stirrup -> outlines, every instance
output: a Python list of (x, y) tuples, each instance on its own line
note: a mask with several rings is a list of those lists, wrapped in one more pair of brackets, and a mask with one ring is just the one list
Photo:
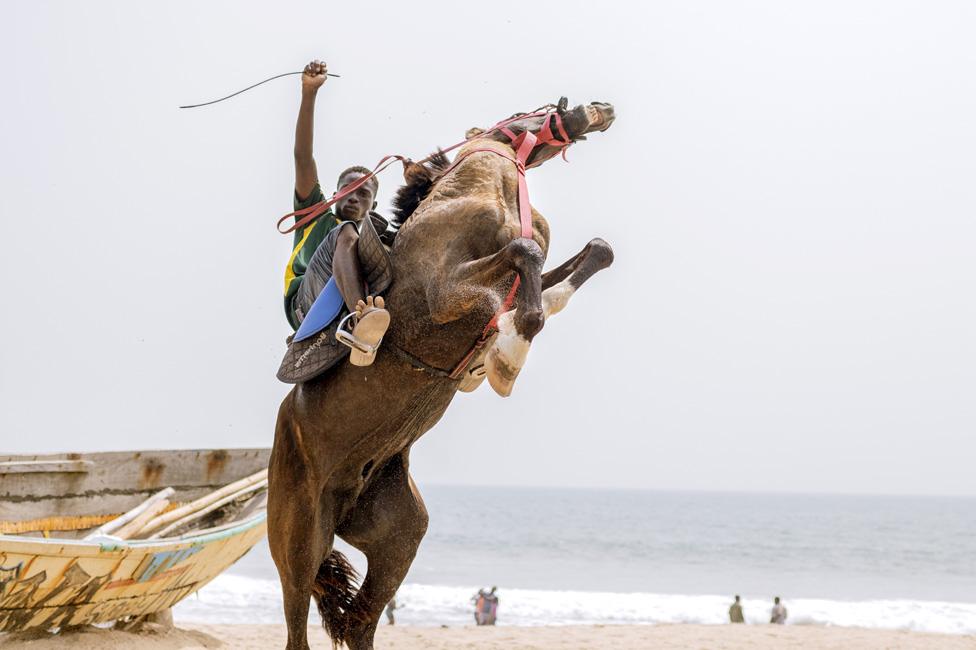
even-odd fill
[(366, 344), (354, 337), (351, 331), (353, 326), (348, 326), (349, 320), (356, 316), (356, 312), (351, 312), (342, 318), (337, 328), (335, 336), (337, 341), (351, 348), (368, 355), (375, 353), (379, 348), (383, 338), (374, 346)]

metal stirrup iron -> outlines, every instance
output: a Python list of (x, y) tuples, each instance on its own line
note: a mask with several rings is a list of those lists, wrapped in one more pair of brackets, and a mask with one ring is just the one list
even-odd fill
[(337, 328), (335, 336), (337, 341), (353, 349), (355, 349), (365, 354), (370, 354), (378, 350), (382, 341), (382, 337), (374, 347), (364, 344), (353, 336), (351, 329), (347, 326), (347, 322), (356, 315), (356, 312), (351, 312), (342, 318)]

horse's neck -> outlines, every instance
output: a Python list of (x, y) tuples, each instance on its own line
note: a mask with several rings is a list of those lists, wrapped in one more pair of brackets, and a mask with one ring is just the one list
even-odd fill
[[(461, 197), (478, 202), (498, 217), (497, 225), (500, 236), (496, 241), (508, 241), (520, 236), (522, 231), (519, 200), (520, 177), (514, 161), (516, 156), (514, 149), (510, 146), (494, 140), (475, 140), (462, 147), (456, 160), (462, 161), (442, 181), (443, 194), (435, 200), (449, 200)], [(548, 251), (550, 229), (545, 218), (530, 205), (534, 238), (544, 252)]]
[(515, 151), (510, 145), (491, 139), (482, 138), (473, 140), (468, 142), (459, 149), (456, 160), (466, 157), (473, 151), (481, 149), (491, 149), (511, 158), (515, 158)]
[(453, 199), (462, 196), (497, 203), (501, 198), (512, 211), (518, 209), (514, 202), (518, 189), (518, 176), (513, 160), (516, 155), (510, 146), (491, 140), (476, 140), (468, 143), (460, 149), (451, 170), (435, 184), (429, 196), (430, 203)]
[(477, 149), (488, 149), (512, 156), (511, 148), (496, 142), (480, 141), (467, 144), (459, 154), (461, 161), (440, 180), (400, 230), (393, 253), (395, 281), (389, 294), (392, 313), (391, 340), (426, 362), (443, 367), (457, 363), (471, 347), (490, 318), (495, 307), (490, 300), (478, 300), (467, 316), (443, 325), (433, 325), (426, 298), (432, 282), (449, 283), (451, 270), (464, 263), (494, 254), (499, 250), (503, 229), (514, 229), (510, 239), (517, 236), (519, 223), (517, 201), (518, 179), (514, 164), (504, 157)]

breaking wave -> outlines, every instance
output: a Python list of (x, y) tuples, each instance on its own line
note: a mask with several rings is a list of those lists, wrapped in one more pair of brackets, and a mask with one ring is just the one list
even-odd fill
[[(566, 625), (678, 623), (721, 624), (726, 623), (729, 598), (725, 596), (501, 589), (498, 625)], [(976, 634), (976, 603), (903, 600), (879, 600), (849, 601), (798, 598), (785, 601), (789, 611), (789, 624), (844, 626), (957, 634)], [(176, 621), (214, 624), (253, 623), (282, 624), (280, 587), (278, 581), (228, 574), (223, 574), (175, 608)], [(477, 590), (476, 586), (464, 587), (404, 584), (398, 594), (397, 624), (410, 625), (473, 625), (471, 598)], [(772, 597), (745, 597), (743, 604), (747, 623), (767, 623)]]

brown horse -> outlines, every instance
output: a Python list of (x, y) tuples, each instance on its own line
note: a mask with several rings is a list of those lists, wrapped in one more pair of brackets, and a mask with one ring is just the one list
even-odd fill
[[(409, 184), (398, 194), (400, 228), (392, 253), (395, 280), (386, 298), (393, 319), (375, 363), (367, 368), (343, 363), (317, 379), (295, 386), (280, 406), (269, 470), (268, 528), (270, 548), (281, 578), (289, 650), (308, 650), (306, 630), (310, 598), (315, 595), (325, 628), (336, 645), (346, 643), (351, 650), (371, 650), (378, 619), (406, 574), (428, 525), (427, 509), (408, 471), (410, 446), (440, 419), (463, 381), (449, 372), (467, 357), (518, 278), (520, 283), (513, 307), (498, 320), (499, 334), (467, 364), (470, 369), (485, 365), (492, 387), (508, 395), (532, 339), (541, 329), (546, 316), (562, 308), (570, 296), (588, 277), (612, 263), (612, 250), (597, 238), (571, 259), (545, 274), (542, 270), (549, 244), (549, 226), (542, 216), (532, 208), (532, 238), (521, 237), (518, 201), (518, 176), (508, 135), (492, 131), (465, 144), (452, 168), (442, 156), (425, 165), (412, 164), (405, 172)], [(551, 126), (553, 113), (559, 116), (569, 138), (575, 142), (590, 132), (607, 130), (614, 118), (613, 107), (599, 102), (567, 111), (565, 99), (547, 116), (532, 115), (507, 126), (514, 135), (538, 132)], [(353, 569), (332, 546), (336, 535), (364, 553), (369, 569), (357, 591)], [(537, 166), (560, 151), (556, 145), (543, 144), (532, 149), (526, 167)]]

